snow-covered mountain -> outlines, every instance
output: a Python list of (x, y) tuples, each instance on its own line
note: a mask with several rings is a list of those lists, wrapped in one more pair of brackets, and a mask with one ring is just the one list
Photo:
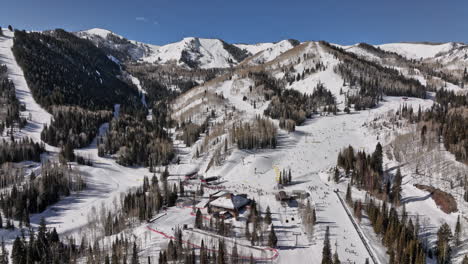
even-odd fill
[(160, 46), (134, 41), (128, 40), (124, 37), (105, 29), (94, 28), (74, 33), (78, 36), (89, 40), (99, 47), (106, 49), (109, 54), (118, 59), (124, 61), (128, 60), (146, 62), (156, 64), (170, 64), (190, 68), (199, 68), (203, 69), (216, 68), (228, 68), (236, 66), (248, 58), (252, 58), (248, 63), (259, 64), (270, 61), (300, 43), (296, 40), (285, 40), (275, 43), (241, 44), (230, 44), (220, 39), (211, 39), (192, 37), (186, 37), (180, 41)]
[(150, 53), (152, 49), (157, 48), (156, 46), (135, 41), (131, 41), (122, 36), (105, 29), (95, 28), (92, 29), (75, 32), (75, 35), (82, 38), (87, 39), (94, 43), (98, 47), (104, 49), (113, 60), (120, 61), (133, 60), (137, 60), (145, 56)]
[(263, 48), (261, 51), (259, 48), (259, 51), (251, 57), (245, 61), (247, 63), (251, 65), (259, 64), (263, 64), (273, 60), (282, 54), (300, 44), (298, 40), (284, 40), (279, 42), (271, 44), (272, 45), (264, 44), (259, 46), (249, 47), (248, 48), (255, 51), (257, 47)]
[(227, 43), (218, 39), (208, 39), (191, 37), (187, 37), (180, 41), (162, 46), (158, 47), (153, 46), (149, 53), (140, 60), (153, 63), (172, 63), (183, 66), (187, 66), (191, 68), (228, 68), (236, 65), (251, 54), (247, 50), (243, 50), (236, 46)]
[(459, 47), (463, 46), (465, 44), (453, 42), (443, 43), (423, 43), (392, 43), (377, 45), (375, 46), (387, 51), (394, 52), (400, 55), (409, 59), (425, 59), (435, 57), (440, 54), (448, 52)]
[(158, 64), (171, 64), (191, 68), (228, 68), (236, 65), (247, 57), (253, 55), (249, 50), (225, 42), (219, 39), (210, 39), (191, 37), (184, 38), (180, 41), (160, 46), (127, 40), (127, 39), (108, 30), (96, 28), (77, 32), (76, 35), (91, 40), (96, 46), (107, 48), (112, 55), (117, 55), (119, 59), (130, 59), (134, 61), (139, 61)]

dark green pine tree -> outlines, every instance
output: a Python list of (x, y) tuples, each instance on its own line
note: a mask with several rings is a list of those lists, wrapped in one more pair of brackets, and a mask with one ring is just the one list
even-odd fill
[(337, 251), (338, 250), (336, 250), (333, 256), (333, 264), (340, 264), (341, 262), (339, 259), (339, 257)]
[(269, 247), (275, 248), (277, 245), (278, 240), (276, 234), (274, 230), (274, 226), (272, 225), (269, 235), (268, 239), (268, 243)]
[(50, 249), (49, 244), (47, 237), (47, 229), (46, 225), (45, 218), (41, 217), (40, 224), (38, 230), (36, 244), (37, 251), (39, 256), (44, 259), (44, 258), (47, 259), (50, 254), (49, 253)]
[(139, 264), (138, 250), (137, 247), (136, 242), (134, 242), (133, 245), (132, 255), (131, 264)]
[(457, 222), (456, 223), (454, 235), (455, 235), (455, 243), (458, 247), (460, 245), (460, 241), (462, 226), (461, 228), (460, 218), (460, 214), (457, 219)]
[(200, 254), (200, 264), (208, 264), (208, 257), (206, 249), (204, 243), (203, 239), (201, 243)]
[(60, 156), (62, 160), (62, 162), (70, 161), (74, 161), (75, 160), (75, 156), (72, 144), (68, 141), (64, 144), (64, 145), (60, 153)]
[(20, 237), (16, 237), (16, 238), (13, 244), (12, 253), (11, 258), (13, 262), (13, 264), (26, 264), (26, 260), (25, 255), (26, 257), (26, 251), (23, 243)]
[(216, 260), (216, 264), (226, 264), (225, 247), (224, 242), (221, 240), (219, 240), (218, 247), (218, 254)]
[(450, 228), (448, 224), (444, 223), (439, 229), (437, 233), (438, 240), (437, 241), (437, 259), (439, 264), (446, 264), (450, 263), (450, 256), (451, 252), (450, 241), (452, 237), (452, 233)]
[(322, 254), (322, 264), (333, 264), (332, 257), (330, 241), (330, 235), (329, 226), (327, 226), (325, 234), (324, 243)]
[(196, 213), (195, 222), (195, 228), (202, 229), (203, 227), (203, 223), (202, 214), (200, 210), (201, 209), (197, 209)]
[(383, 172), (383, 168), (382, 166), (383, 160), (383, 151), (382, 146), (379, 141), (376, 146), (376, 148), (373, 154), (372, 155), (372, 168), (380, 174), (384, 173)]
[(392, 203), (397, 205), (400, 203), (401, 197), (401, 193), (402, 177), (401, 173), (400, 168), (398, 168), (394, 181), (392, 185)]
[(349, 205), (352, 205), (352, 194), (351, 185), (348, 183), (345, 197), (346, 201)]
[(338, 183), (340, 178), (339, 175), (340, 177), (339, 171), (337, 167), (335, 167), (334, 174), (334, 180), (337, 184)]
[(266, 213), (264, 220), (267, 225), (270, 225), (272, 222), (271, 211), (269, 206), (267, 206)]
[(232, 249), (231, 256), (231, 262), (229, 263), (234, 264), (240, 263), (239, 262), (239, 256), (237, 247), (237, 243), (236, 245), (235, 243)]
[(7, 250), (6, 249), (4, 240), (2, 238), (1, 246), (0, 263), (1, 264), (8, 264), (9, 262), (9, 254)]

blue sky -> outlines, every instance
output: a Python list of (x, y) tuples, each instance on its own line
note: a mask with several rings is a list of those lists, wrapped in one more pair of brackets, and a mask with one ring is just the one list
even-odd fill
[(353, 44), (359, 42), (366, 42), (374, 44), (403, 41), (427, 41), (440, 42), (453, 41), (468, 42), (468, 1), (464, 0), (331, 0), (316, 1), (312, 0), (272, 0), (268, 1), (260, 0), (137, 0), (13, 0), (0, 6), (0, 25), (12, 24), (15, 28), (33, 30), (61, 28), (72, 31), (98, 27), (111, 30), (130, 39), (156, 44), (163, 44), (180, 40), (184, 37), (193, 36), (212, 38), (220, 38), (232, 43), (251, 43), (275, 41), (288, 38), (302, 40), (322, 40), (342, 44)]

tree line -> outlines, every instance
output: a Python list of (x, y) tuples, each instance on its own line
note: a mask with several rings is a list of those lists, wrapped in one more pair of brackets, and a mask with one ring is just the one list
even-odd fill
[(11, 128), (12, 130), (15, 125), (20, 128), (24, 127), (26, 124), (26, 118), (20, 117), (20, 111), (25, 110), (21, 105), (19, 101), (16, 96), (14, 83), (8, 78), (8, 68), (4, 65), (0, 65), (0, 116), (0, 133), (3, 133), (5, 129)]
[(168, 98), (174, 98), (181, 93), (185, 92), (201, 83), (206, 82), (228, 71), (224, 69), (188, 69), (170, 64), (163, 65), (148, 63), (125, 63), (125, 69), (139, 80), (146, 93), (147, 103), (152, 104)]
[(41, 174), (36, 176), (34, 172), (29, 175), (29, 181), (20, 185), (13, 185), (11, 190), (4, 190), (0, 195), (0, 204), (3, 214), (6, 218), (20, 221), (20, 226), (23, 225), (29, 226), (29, 215), (32, 213), (39, 213), (43, 211), (49, 206), (59, 201), (60, 197), (65, 196), (69, 196), (72, 191), (79, 191), (85, 189), (85, 182), (77, 172), (71, 171), (68, 166), (47, 162), (42, 165)]
[(336, 113), (338, 110), (336, 106), (336, 101), (334, 96), (322, 83), (318, 83), (311, 95), (304, 94), (292, 89), (279, 90), (272, 98), (270, 103), (263, 113), (275, 119), (280, 119), (280, 128), (283, 128), (289, 131), (294, 131), (296, 125), (301, 125), (307, 118), (311, 118), (313, 114), (321, 110)]
[[(42, 218), (37, 231), (31, 228), (27, 231), (29, 235), (27, 240), (23, 231), (23, 235), (19, 236), (14, 240), (11, 255), (12, 264), (47, 263), (81, 263), (98, 264), (103, 263), (108, 264), (112, 263), (119, 264), (119, 263), (140, 264), (138, 253), (139, 249), (136, 243), (123, 235), (117, 236), (111, 240), (109, 245), (101, 245), (97, 240), (90, 244), (85, 235), (81, 236), (81, 244), (78, 244), (74, 238), (64, 239), (60, 237), (55, 228), (47, 228), (44, 218)], [(8, 258), (8, 253), (2, 241), (0, 259), (0, 263), (9, 263)]]
[[(98, 138), (98, 152), (99, 156), (117, 154), (117, 162), (125, 166), (137, 165), (150, 167), (150, 171), (153, 171), (154, 167), (158, 165), (166, 165), (172, 160), (175, 155), (171, 138), (164, 128), (167, 120), (161, 116), (152, 120), (147, 120), (146, 117), (137, 117), (121, 113), (118, 117), (113, 119), (109, 124), (108, 132), (103, 136)], [(158, 112), (158, 115), (164, 116), (164, 111)]]
[(266, 118), (265, 118), (256, 115), (255, 119), (250, 122), (241, 122), (238, 124), (233, 124), (229, 131), (230, 139), (232, 144), (237, 144), (239, 149), (253, 149), (272, 148), (276, 148), (277, 144), (277, 129), (273, 122)]
[(352, 53), (344, 51), (343, 49), (322, 41), (320, 44), (329, 49), (334, 56), (341, 61), (334, 69), (334, 72), (340, 75), (344, 80), (344, 85), (358, 88), (357, 93), (347, 94), (347, 100), (348, 106), (351, 104), (357, 104), (357, 109), (373, 108), (383, 95), (394, 96), (408, 96), (422, 98), (426, 98), (426, 88), (418, 81), (414, 79), (404, 77), (397, 70), (382, 66), (374, 62), (368, 61)]
[(7, 162), (12, 162), (31, 161), (40, 162), (41, 160), (40, 155), (45, 151), (45, 147), (43, 143), (35, 143), (29, 138), (23, 138), (21, 139), (13, 140), (13, 141), (2, 139), (0, 143), (0, 164)]
[(436, 103), (430, 108), (423, 112), (419, 108), (417, 112), (410, 106), (403, 105), (398, 112), (399, 115), (413, 123), (419, 123), (418, 129), (422, 139), (422, 143), (425, 144), (425, 139), (428, 132), (434, 132), (437, 136), (438, 142), (443, 142), (445, 148), (455, 156), (456, 160), (466, 163), (468, 163), (468, 107), (468, 95), (458, 95), (451, 91), (447, 91), (442, 89), (436, 92)]
[[(395, 187), (395, 178), (393, 182), (389, 179), (385, 180), (383, 173), (383, 152), (381, 144), (379, 142), (376, 146), (375, 150), (372, 154), (368, 154), (364, 151), (355, 151), (353, 147), (349, 146), (338, 153), (337, 163), (338, 167), (342, 168), (346, 177), (350, 177), (350, 183), (361, 189), (361, 188), (374, 194), (379, 195), (385, 194), (389, 197), (396, 194), (396, 190), (392, 190), (391, 187)], [(335, 169), (335, 181), (339, 181), (340, 175), (338, 169)]]
[(50, 125), (45, 125), (41, 133), (41, 139), (52, 146), (63, 146), (68, 143), (73, 148), (81, 148), (89, 145), (96, 136), (99, 131), (99, 126), (108, 121), (112, 118), (112, 112), (108, 111), (91, 111), (78, 107), (69, 107), (60, 106), (52, 108), (52, 119)]
[(177, 139), (181, 140), (188, 146), (190, 146), (194, 144), (199, 138), (201, 133), (204, 133), (208, 131), (208, 128), (210, 117), (207, 117), (203, 123), (199, 125), (195, 123), (193, 123), (189, 120), (188, 122), (183, 122), (179, 125), (178, 126), (178, 130), (181, 130), (182, 132), (181, 134), (177, 135)]

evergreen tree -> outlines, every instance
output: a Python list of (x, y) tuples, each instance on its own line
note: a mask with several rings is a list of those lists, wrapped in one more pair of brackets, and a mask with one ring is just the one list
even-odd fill
[(26, 264), (26, 260), (25, 255), (26, 257), (26, 251), (23, 242), (20, 238), (21, 237), (17, 236), (13, 244), (12, 253), (11, 257), (13, 262), (13, 264)]
[(392, 185), (392, 203), (395, 204), (399, 205), (401, 198), (401, 193), (402, 177), (401, 172), (399, 167), (395, 176), (395, 177), (394, 181)]
[(448, 224), (444, 223), (439, 229), (437, 233), (438, 240), (437, 241), (437, 259), (439, 264), (446, 264), (450, 263), (450, 256), (451, 252), (450, 241), (452, 237), (452, 233), (450, 228)]
[(327, 226), (325, 234), (323, 250), (322, 251), (322, 264), (333, 264), (331, 249), (330, 240), (330, 235), (329, 226)]
[(218, 254), (216, 260), (216, 264), (226, 264), (225, 247), (224, 242), (221, 240), (219, 240), (218, 247)]
[(195, 222), (195, 228), (202, 229), (203, 227), (203, 223), (202, 214), (200, 210), (201, 209), (197, 209), (196, 213)]
[(239, 256), (237, 246), (237, 244), (235, 243), (232, 249), (231, 258), (231, 264), (235, 264), (239, 263)]
[(200, 264), (208, 264), (208, 256), (204, 243), (203, 239), (201, 242), (200, 253)]
[(67, 161), (73, 161), (75, 160), (75, 156), (72, 144), (68, 141), (67, 141), (63, 147), (60, 153), (60, 158), (61, 156), (62, 163), (64, 163)]
[(352, 200), (352, 192), (351, 185), (352, 184), (348, 183), (345, 197), (346, 201), (349, 205), (351, 205), (353, 201)]
[(264, 220), (267, 225), (270, 225), (272, 222), (272, 220), (270, 208), (271, 207), (267, 206), (266, 213)]
[(338, 183), (340, 178), (340, 176), (339, 171), (337, 167), (335, 167), (334, 174), (334, 179), (335, 183)]
[(372, 155), (372, 167), (380, 174), (382, 174), (383, 170), (383, 151), (382, 146), (379, 141), (376, 146), (376, 148), (373, 154)]
[(460, 215), (458, 215), (458, 216), (455, 228), (455, 243), (458, 247), (460, 244), (460, 240), (462, 227), (461, 226), (460, 219)]
[(9, 256), (8, 251), (6, 249), (4, 240), (2, 238), (1, 246), (0, 263), (1, 264), (8, 264)]
[(137, 247), (136, 242), (133, 242), (133, 246), (132, 255), (131, 264), (139, 264), (139, 260)]
[(272, 224), (268, 239), (268, 243), (269, 247), (275, 248), (277, 245), (278, 240), (274, 230), (274, 226)]
[(339, 259), (338, 253), (337, 250), (336, 250), (333, 256), (333, 264), (340, 264), (341, 262)]

